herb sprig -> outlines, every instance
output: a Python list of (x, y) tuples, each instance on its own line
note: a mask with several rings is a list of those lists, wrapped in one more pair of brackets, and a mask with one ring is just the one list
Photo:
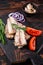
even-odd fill
[(25, 31), (27, 29), (25, 27), (21, 27), (16, 24), (12, 24), (12, 27), (17, 29), (21, 29)]
[(7, 43), (5, 41), (5, 32), (4, 34), (5, 30), (5, 25), (2, 20), (1, 18), (0, 20), (0, 40), (2, 44), (3, 44)]

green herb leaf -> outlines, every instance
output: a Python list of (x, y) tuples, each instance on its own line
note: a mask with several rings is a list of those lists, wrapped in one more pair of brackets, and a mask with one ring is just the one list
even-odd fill
[(12, 27), (17, 29), (21, 29), (25, 31), (27, 29), (25, 27), (21, 27), (16, 24), (12, 24)]
[(5, 32), (4, 34), (5, 29), (5, 25), (2, 20), (1, 18), (0, 21), (0, 42), (1, 40), (2, 44), (5, 44)]

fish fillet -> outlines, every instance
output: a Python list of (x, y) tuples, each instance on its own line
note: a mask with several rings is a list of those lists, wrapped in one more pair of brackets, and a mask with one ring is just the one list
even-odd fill
[(16, 33), (14, 38), (15, 40), (14, 41), (14, 45), (17, 46), (20, 44), (19, 39), (20, 39), (19, 36), (20, 38), (19, 34), (19, 30), (17, 28)]
[(11, 24), (17, 24), (17, 22), (13, 17), (9, 17)]
[(8, 17), (7, 22), (7, 26), (8, 32), (9, 34), (13, 34), (14, 32), (14, 30), (13, 29), (10, 21)]
[(20, 39), (21, 43), (23, 46), (27, 44), (25, 37), (25, 35), (24, 31), (20, 29)]

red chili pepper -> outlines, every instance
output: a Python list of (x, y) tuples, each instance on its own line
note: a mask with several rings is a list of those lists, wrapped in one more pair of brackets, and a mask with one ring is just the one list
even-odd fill
[(36, 36), (38, 36), (42, 34), (42, 31), (40, 30), (35, 29), (30, 27), (26, 27), (26, 32), (31, 35)]
[(28, 48), (33, 51), (37, 50), (36, 49), (36, 37), (32, 37), (30, 40)]

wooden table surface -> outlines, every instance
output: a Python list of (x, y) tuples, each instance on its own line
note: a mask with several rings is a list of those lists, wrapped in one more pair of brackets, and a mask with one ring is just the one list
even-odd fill
[[(10, 12), (13, 12), (22, 8), (25, 3), (26, 4), (29, 1), (13, 2), (13, 1), (9, 2), (8, 4), (9, 4), (9, 7), (6, 7), (6, 8), (0, 8), (0, 16), (4, 15)], [(27, 17), (27, 19), (30, 22), (30, 20), (33, 20), (31, 22), (34, 22), (34, 21), (39, 21), (40, 22), (40, 21), (43, 22), (43, 12), (42, 12), (42, 14), (41, 13), (39, 18), (36, 18), (35, 19), (31, 17)], [(2, 49), (1, 49), (1, 47), (0, 47), (0, 57), (3, 57), (4, 56), (5, 59), (7, 59), (5, 58), (5, 55)], [(6, 64), (6, 60), (0, 59), (0, 65), (8, 65)], [(39, 2), (38, 4), (40, 4)], [(8, 62), (10, 62), (8, 61)], [(0, 5), (1, 6), (1, 5)], [(43, 10), (42, 10), (43, 11)], [(43, 29), (42, 30), (43, 30)]]

